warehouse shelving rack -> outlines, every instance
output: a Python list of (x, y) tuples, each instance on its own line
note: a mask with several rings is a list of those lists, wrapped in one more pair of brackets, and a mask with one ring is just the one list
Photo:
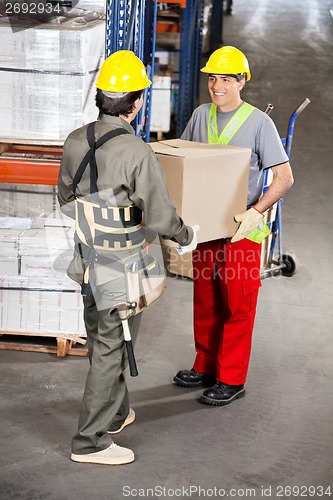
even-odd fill
[[(157, 0), (107, 0), (106, 5), (106, 25), (105, 48), (105, 58), (119, 50), (132, 50), (143, 62), (147, 69), (147, 74), (149, 79), (153, 80), (154, 70), (157, 6)], [(141, 137), (148, 143), (150, 139), (150, 125), (151, 103), (152, 91), (150, 86), (144, 93), (144, 103), (135, 121), (134, 127), (137, 135)]]
[[(121, 49), (132, 50), (143, 62), (147, 68), (148, 77), (152, 80), (154, 73), (154, 64), (156, 40), (157, 13), (158, 3), (169, 4), (178, 4), (181, 9), (181, 31), (179, 73), (179, 82), (177, 96), (177, 135), (181, 134), (185, 127), (196, 104), (199, 86), (199, 68), (201, 56), (201, 46), (204, 0), (174, 0), (163, 2), (156, 0), (107, 0), (106, 7), (106, 22), (105, 55), (107, 57), (114, 52)], [(141, 136), (148, 143), (150, 139), (150, 124), (152, 87), (145, 90), (144, 104), (141, 113), (137, 118), (135, 126), (137, 135)]]
[[(57, 141), (52, 141), (41, 144), (36, 141), (28, 141), (2, 140), (0, 144), (0, 183), (20, 185), (47, 185), (53, 187), (52, 192), (54, 208), (56, 201), (56, 189), (61, 158), (63, 149), (61, 143)], [(63, 357), (67, 355), (87, 356), (87, 349), (80, 345), (85, 344), (85, 339), (78, 335), (62, 334), (46, 335), (30, 332), (20, 332), (1, 330), (0, 335), (0, 350), (17, 350), (50, 353), (55, 354), (59, 357)], [(51, 344), (55, 339), (56, 345)]]
[(199, 70), (201, 59), (202, 36), (203, 20), (204, 0), (187, 0), (185, 8), (181, 8), (181, 29), (180, 52), (179, 77), (179, 83), (177, 107), (177, 125), (176, 129), (177, 137), (181, 135), (197, 103), (199, 88)]
[(0, 183), (27, 184), (35, 184), (56, 186), (57, 182), (62, 152), (62, 144), (58, 142), (41, 144), (39, 143), (34, 144), (30, 141), (10, 140), (6, 140), (2, 139), (0, 143)]
[[(117, 50), (123, 49), (132, 50), (145, 64), (149, 78), (153, 81), (156, 38), (156, 29), (158, 0), (106, 0), (105, 58)], [(63, 141), (32, 141), (4, 139), (0, 139), (0, 183), (49, 185), (53, 187), (53, 197), (56, 198), (56, 189), (61, 158), (63, 150)], [(181, 133), (194, 108), (198, 90), (203, 5), (205, 0), (172, 0), (164, 3), (175, 3), (180, 5), (181, 11), (181, 39), (179, 73), (179, 89), (177, 99), (177, 134)], [(61, 336), (56, 338), (57, 342), (56, 348), (13, 342), (9, 343), (1, 342), (0, 349), (23, 350), (31, 350), (43, 352), (55, 352), (59, 357), (67, 354), (86, 355), (86, 349), (73, 348), (76, 343), (82, 343), (83, 339)], [(152, 87), (145, 91), (143, 106), (140, 115), (136, 118), (135, 128), (137, 135), (148, 143), (150, 139), (150, 123)], [(24, 335), (20, 332), (3, 332), (2, 335), (23, 336), (27, 339), (33, 336), (31, 333)]]

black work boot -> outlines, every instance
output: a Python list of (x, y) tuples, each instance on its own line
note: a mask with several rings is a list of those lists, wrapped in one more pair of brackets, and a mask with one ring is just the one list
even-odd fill
[(218, 406), (225, 406), (231, 404), (235, 400), (241, 398), (245, 396), (245, 391), (244, 384), (240, 385), (230, 385), (220, 382), (216, 382), (214, 386), (205, 390), (200, 398), (200, 402), (211, 405)]
[(215, 375), (209, 374), (204, 374), (198, 372), (192, 368), (191, 370), (179, 370), (173, 380), (177, 385), (190, 388), (197, 387), (208, 387), (214, 383), (215, 383)]

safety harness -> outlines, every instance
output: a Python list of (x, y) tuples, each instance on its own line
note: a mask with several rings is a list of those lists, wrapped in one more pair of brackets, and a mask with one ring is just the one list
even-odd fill
[[(142, 211), (134, 205), (123, 207), (111, 206), (100, 198), (97, 185), (98, 173), (96, 159), (96, 150), (112, 139), (120, 135), (129, 133), (123, 127), (108, 132), (95, 141), (95, 121), (87, 126), (87, 138), (90, 148), (83, 158), (73, 179), (72, 189), (75, 199), (75, 242), (79, 252), (85, 264), (84, 284), (88, 287), (89, 279), (89, 266), (94, 262), (106, 263), (116, 259), (114, 252), (136, 249), (145, 243), (145, 237), (142, 228)], [(76, 188), (89, 164), (90, 170), (90, 195), (83, 197), (76, 197)]]
[(247, 103), (243, 103), (241, 107), (237, 111), (229, 121), (219, 136), (218, 137), (217, 114), (217, 108), (215, 104), (211, 104), (210, 109), (207, 131), (208, 139), (208, 144), (222, 144), (227, 145), (239, 129), (245, 122), (250, 115), (254, 111), (255, 107)]

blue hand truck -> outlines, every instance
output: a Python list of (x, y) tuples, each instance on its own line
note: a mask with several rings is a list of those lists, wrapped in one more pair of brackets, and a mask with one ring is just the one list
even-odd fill
[[(297, 271), (297, 260), (295, 256), (290, 253), (283, 253), (282, 244), (282, 206), (283, 198), (280, 198), (272, 208), (268, 210), (266, 217), (266, 222), (271, 232), (270, 236), (262, 242), (262, 257), (261, 270), (260, 274), (262, 279), (268, 277), (280, 274), (287, 277), (293, 276)], [(287, 136), (281, 139), (283, 145), (289, 158), (290, 158), (291, 147), (293, 138), (295, 120), (311, 101), (307, 97), (304, 100), (291, 115), (289, 120), (288, 127)], [(270, 182), (270, 168), (265, 171), (263, 194), (269, 189)], [(265, 114), (269, 114), (274, 108), (273, 104), (268, 104), (265, 110)]]

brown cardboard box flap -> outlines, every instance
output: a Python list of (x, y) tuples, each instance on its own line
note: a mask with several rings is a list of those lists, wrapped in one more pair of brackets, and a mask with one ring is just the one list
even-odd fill
[(212, 144), (189, 141), (178, 139), (171, 139), (169, 140), (155, 142), (150, 144), (152, 148), (156, 153), (165, 154), (182, 157), (201, 157), (203, 158), (216, 156), (216, 152), (217, 150), (219, 155), (230, 154), (230, 150), (240, 150), (242, 151), (247, 150), (251, 152), (250, 148), (244, 148), (219, 144)]

